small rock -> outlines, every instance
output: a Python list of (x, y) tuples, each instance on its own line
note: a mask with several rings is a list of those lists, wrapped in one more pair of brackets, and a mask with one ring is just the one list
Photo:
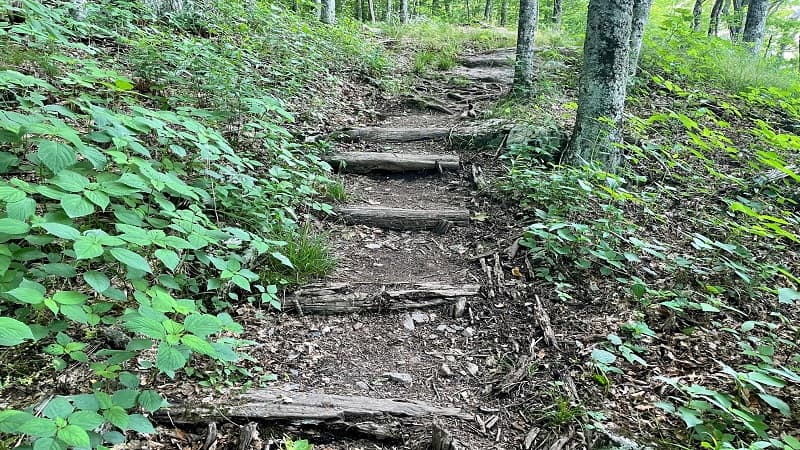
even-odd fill
[(445, 363), (443, 363), (440, 367), (438, 372), (440, 376), (447, 377), (453, 376), (453, 372), (451, 368)]
[(412, 312), (411, 316), (414, 322), (419, 323), (426, 323), (430, 321), (431, 319), (429, 315), (418, 311), (413, 313)]
[(465, 337), (470, 338), (474, 336), (475, 332), (475, 331), (472, 327), (468, 327), (464, 329), (461, 334)]
[(411, 331), (415, 330), (415, 326), (413, 318), (409, 314), (405, 314), (403, 317), (402, 321), (403, 327), (410, 331)]
[(383, 374), (384, 377), (386, 377), (390, 380), (404, 385), (409, 386), (413, 383), (413, 379), (411, 375), (407, 373), (393, 372), (388, 372)]
[(362, 381), (359, 381), (355, 383), (358, 388), (364, 391), (368, 391), (369, 389), (369, 385), (366, 383)]
[(321, 331), (323, 335), (331, 332), (331, 327), (327, 326), (324, 326)]
[(359, 322), (357, 322), (353, 324), (353, 328), (354, 330), (358, 330), (362, 328), (363, 327), (363, 323)]
[(381, 245), (376, 243), (370, 243), (365, 245), (365, 247), (368, 249), (374, 250), (382, 248), (381, 247)]
[(465, 364), (465, 367), (467, 371), (470, 375), (475, 376), (478, 374), (479, 370), (479, 366), (476, 364), (469, 362)]
[(436, 330), (440, 332), (447, 330), (447, 325), (442, 324), (438, 326), (437, 326)]
[(455, 356), (451, 355), (446, 355), (445, 358), (446, 361), (452, 363), (456, 362), (456, 360)]
[(491, 355), (485, 359), (485, 366), (489, 368), (495, 367), (497, 363), (495, 357)]

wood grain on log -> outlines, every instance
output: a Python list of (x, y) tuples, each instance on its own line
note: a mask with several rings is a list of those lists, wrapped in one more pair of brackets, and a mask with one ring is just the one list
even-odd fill
[(282, 309), (290, 311), (300, 308), (304, 313), (334, 314), (367, 311), (402, 310), (427, 308), (457, 302), (462, 299), (478, 296), (480, 289), (480, 284), (455, 285), (440, 283), (407, 283), (391, 285), (378, 285), (370, 291), (363, 286), (355, 287), (349, 283), (339, 283), (317, 284), (308, 285), (297, 291), (285, 302)]
[(484, 121), (478, 124), (447, 128), (432, 127), (428, 128), (393, 128), (371, 127), (347, 129), (332, 133), (326, 138), (343, 141), (354, 141), (382, 143), (387, 142), (410, 142), (428, 140), (448, 140), (456, 145), (468, 144), (479, 146), (505, 136), (513, 126), (502, 120), (495, 119)]
[(204, 403), (187, 403), (170, 406), (162, 414), (179, 423), (194, 423), (233, 418), (264, 421), (294, 421), (298, 422), (317, 421), (387, 418), (468, 417), (460, 408), (452, 408), (438, 407), (421, 401), (382, 399), (360, 396), (333, 395), (268, 388), (251, 390), (232, 400), (221, 400)]
[(368, 207), (341, 207), (336, 210), (338, 215), (348, 224), (359, 224), (395, 230), (433, 230), (441, 227), (442, 222), (457, 226), (464, 226), (469, 224), (470, 214), (467, 209), (454, 209), (424, 210), (370, 206)]
[(448, 154), (418, 154), (396, 153), (360, 152), (342, 152), (323, 158), (335, 169), (343, 172), (366, 173), (375, 171), (396, 172), (443, 170), (456, 171), (460, 169), (460, 160), (458, 155)]

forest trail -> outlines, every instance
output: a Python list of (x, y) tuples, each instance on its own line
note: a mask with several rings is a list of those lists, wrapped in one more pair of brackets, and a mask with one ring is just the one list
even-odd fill
[[(533, 448), (561, 437), (541, 433), (526, 416), (533, 376), (534, 353), (556, 342), (547, 315), (535, 290), (508, 261), (517, 237), (505, 210), (483, 192), (482, 161), (496, 160), (509, 132), (504, 123), (480, 118), (482, 111), (509, 91), (513, 74), (513, 50), (507, 49), (464, 57), (453, 70), (420, 77), (412, 92), (385, 102), (378, 121), (331, 134), (338, 141), (327, 159), (340, 172), (349, 197), (337, 209), (338, 214), (319, 225), (329, 234), (337, 268), (327, 277), (303, 288), (284, 300), (285, 315), (264, 327), (263, 345), (251, 355), (290, 381), (281, 380), (268, 389), (247, 392), (221, 408), (226, 417), (283, 423), (275, 431), (305, 436), (319, 449), (398, 448)], [(555, 363), (542, 373), (551, 382), (560, 371)], [(181, 408), (172, 408), (173, 417), (181, 415)]]

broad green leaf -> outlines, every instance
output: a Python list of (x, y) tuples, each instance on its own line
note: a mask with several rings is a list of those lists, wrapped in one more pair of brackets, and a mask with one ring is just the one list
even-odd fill
[(90, 183), (90, 180), (86, 177), (80, 174), (70, 170), (62, 170), (58, 175), (51, 179), (51, 182), (62, 189), (68, 192), (77, 193), (83, 192)]
[(80, 232), (76, 229), (71, 226), (59, 223), (43, 223), (36, 225), (46, 230), (50, 234), (63, 239), (72, 240), (78, 239), (80, 236)]
[(89, 259), (101, 256), (104, 252), (104, 248), (98, 241), (97, 236), (80, 236), (74, 241), (73, 247), (77, 259)]
[(12, 318), (4, 317), (0, 317), (0, 346), (15, 346), (27, 340), (33, 340), (34, 338), (30, 327), (24, 323)]
[(123, 317), (123, 321), (126, 327), (131, 331), (156, 339), (162, 340), (166, 338), (166, 333), (163, 326), (160, 321), (148, 317), (144, 317), (138, 314), (134, 314), (129, 316)]
[(791, 410), (789, 406), (786, 402), (779, 398), (775, 396), (765, 393), (758, 393), (758, 396), (766, 403), (777, 410), (783, 415), (787, 417), (791, 417)]
[(696, 411), (692, 409), (684, 407), (679, 407), (677, 413), (680, 418), (684, 421), (688, 429), (692, 428), (703, 423), (703, 421), (698, 415)]
[(0, 433), (15, 433), (20, 426), (30, 421), (33, 417), (31, 414), (26, 412), (13, 410), (4, 410), (0, 412)]
[(84, 294), (72, 291), (59, 291), (52, 296), (53, 300), (59, 304), (64, 305), (80, 305), (85, 303), (88, 298), (89, 297)]
[(616, 361), (616, 356), (608, 351), (600, 349), (594, 349), (591, 354), (592, 359), (598, 362), (598, 363), (607, 365), (612, 364)]
[(146, 411), (150, 412), (154, 412), (162, 407), (166, 405), (166, 401), (156, 391), (152, 390), (145, 390), (140, 393), (138, 400), (139, 405)]
[(175, 347), (164, 342), (159, 345), (157, 356), (156, 365), (159, 370), (169, 375), (173, 375), (175, 371), (183, 367), (187, 363), (186, 359), (180, 351)]
[(202, 338), (204, 338), (212, 334), (218, 333), (221, 329), (221, 323), (219, 319), (211, 315), (205, 314), (190, 314), (184, 320), (184, 326), (187, 331)]
[(52, 437), (47, 437), (43, 438), (40, 438), (35, 441), (33, 445), (33, 450), (67, 450), (66, 446), (60, 444), (57, 440)]
[(63, 418), (67, 418), (75, 410), (71, 404), (65, 397), (58, 396), (51, 399), (47, 404), (44, 410), (44, 415), (49, 418), (54, 419), (58, 417)]
[(294, 268), (294, 267), (290, 259), (283, 254), (279, 252), (276, 251), (271, 253), (271, 255), (284, 265), (290, 268)]
[(174, 272), (180, 262), (180, 258), (177, 253), (171, 250), (165, 249), (159, 249), (154, 252), (154, 254), (169, 270)]
[(115, 259), (131, 268), (149, 273), (152, 273), (149, 263), (141, 256), (134, 252), (123, 248), (115, 248), (110, 250), (110, 252)]
[(63, 209), (70, 218), (74, 218), (86, 216), (92, 214), (94, 211), (94, 205), (82, 196), (74, 194), (66, 194), (61, 197), (60, 203)]
[(140, 382), (139, 377), (134, 374), (130, 372), (123, 372), (119, 374), (119, 381), (127, 388), (131, 389), (135, 389), (139, 386)]
[(16, 220), (25, 221), (31, 218), (36, 212), (36, 202), (30, 198), (24, 198), (22, 200), (6, 204), (6, 210), (8, 217)]
[(779, 288), (778, 292), (779, 303), (791, 304), (796, 300), (800, 299), (800, 292), (794, 289), (790, 288)]
[(77, 160), (75, 151), (69, 145), (59, 142), (47, 141), (43, 140), (38, 142), (37, 158), (55, 174), (57, 174), (66, 168), (73, 165)]
[(25, 222), (16, 219), (10, 218), (0, 218), (0, 234), (18, 235), (27, 233), (30, 229), (30, 226)]
[(42, 438), (51, 437), (55, 435), (57, 430), (56, 424), (54, 420), (37, 417), (33, 417), (23, 424), (18, 427), (17, 433), (20, 433)]
[(103, 415), (107, 421), (111, 423), (120, 429), (124, 431), (128, 429), (129, 421), (129, 417), (126, 410), (119, 406), (115, 405), (104, 411)]
[(194, 352), (209, 356), (214, 356), (216, 352), (209, 342), (204, 339), (191, 334), (187, 334), (181, 337), (181, 342), (188, 347)]
[(96, 411), (100, 409), (100, 405), (97, 398), (94, 394), (79, 394), (68, 397), (73, 403), (75, 407), (81, 410), (90, 411)]
[(42, 302), (44, 298), (45, 288), (38, 283), (29, 280), (23, 279), (18, 287), (8, 292), (9, 295), (22, 302), (32, 304), (38, 304)]
[(66, 317), (71, 320), (83, 324), (88, 324), (89, 320), (89, 317), (82, 305), (62, 305), (60, 308), (60, 312)]
[(126, 438), (123, 434), (116, 431), (110, 431), (103, 434), (103, 439), (107, 442), (113, 444), (122, 444), (126, 442)]
[(110, 201), (109, 197), (105, 193), (98, 191), (91, 190), (87, 190), (82, 193), (87, 199), (99, 207), (103, 211), (109, 205)]
[(135, 389), (123, 389), (115, 392), (112, 396), (112, 401), (114, 405), (122, 407), (126, 409), (130, 409), (134, 407), (139, 394), (139, 391)]
[(67, 426), (59, 430), (57, 434), (58, 438), (69, 446), (74, 447), (90, 447), (91, 445), (90, 439), (88, 433), (80, 427), (76, 425), (67, 425)]
[(26, 196), (25, 192), (14, 187), (10, 186), (6, 184), (0, 184), (0, 200), (7, 203), (11, 203), (19, 201), (25, 198)]
[(75, 425), (85, 430), (90, 431), (95, 429), (105, 423), (105, 419), (100, 415), (94, 411), (78, 411), (69, 416), (68, 421), (69, 424)]
[(96, 292), (101, 293), (105, 292), (106, 290), (110, 288), (110, 281), (108, 277), (104, 274), (100, 272), (96, 271), (88, 271), (83, 274), (83, 278)]
[(147, 418), (140, 414), (133, 414), (129, 416), (129, 429), (143, 434), (152, 434), (156, 432), (156, 431), (151, 422)]

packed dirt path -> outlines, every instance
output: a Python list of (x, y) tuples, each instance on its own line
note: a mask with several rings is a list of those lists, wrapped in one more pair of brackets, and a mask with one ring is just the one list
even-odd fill
[(223, 418), (251, 424), (240, 428), (237, 446), (284, 433), (307, 438), (318, 449), (465, 449), (560, 448), (577, 437), (575, 428), (542, 429), (550, 407), (575, 401), (577, 393), (566, 363), (547, 356), (549, 350), (558, 351), (546, 306), (547, 298), (523, 274), (531, 269), (514, 265), (519, 235), (512, 216), (487, 195), (481, 165), (495, 160), (508, 137), (509, 125), (481, 118), (482, 110), (508, 92), (513, 74), (513, 51), (505, 50), (463, 57), (460, 65), (449, 72), (420, 77), (412, 92), (385, 102), (378, 120), (328, 135), (337, 142), (328, 160), (341, 174), (349, 197), (338, 206), (337, 215), (320, 224), (327, 234), (338, 266), (332, 274), (285, 298), (283, 315), (245, 320), (245, 328), (262, 330), (249, 338), (259, 343), (251, 356), (281, 376), (268, 388), (252, 390), (216, 405)]

